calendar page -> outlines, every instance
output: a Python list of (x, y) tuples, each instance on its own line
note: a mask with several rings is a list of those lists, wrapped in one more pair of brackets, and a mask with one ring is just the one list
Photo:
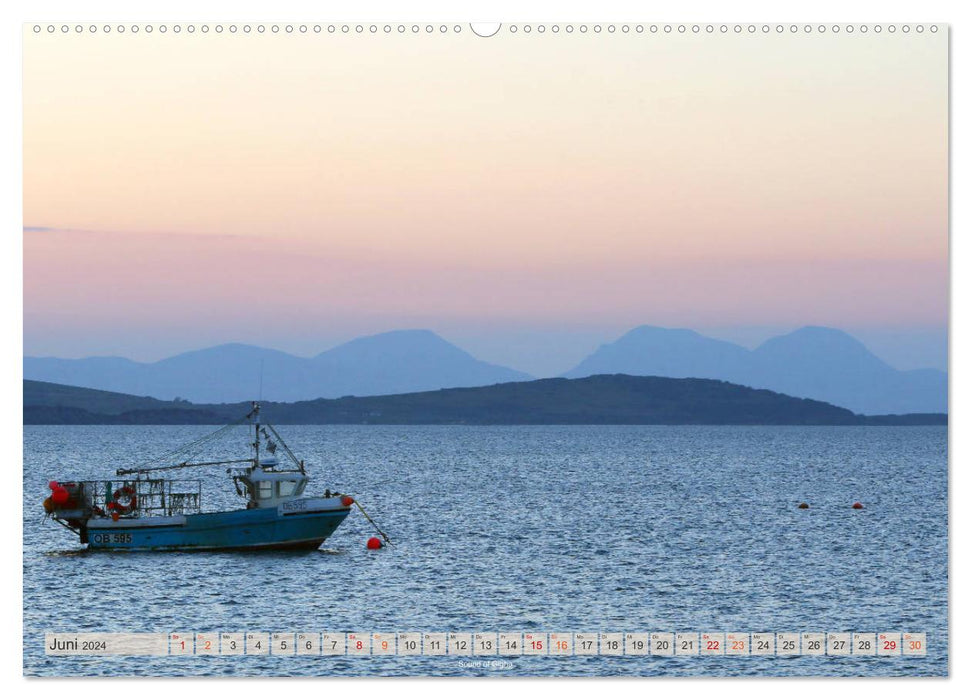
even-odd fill
[(244, 21), (36, 21), (23, 26), (23, 674), (27, 676), (923, 677), (948, 675), (948, 48), (949, 26), (941, 23), (563, 21), (487, 24), (447, 21)]

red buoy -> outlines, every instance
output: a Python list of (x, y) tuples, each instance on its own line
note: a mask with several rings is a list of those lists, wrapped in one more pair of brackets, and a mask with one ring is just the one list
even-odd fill
[(853, 509), (863, 509), (864, 507), (862, 503), (860, 502), (854, 502), (852, 506)]
[(351, 506), (354, 502), (353, 498), (347, 495), (346, 495), (341, 498), (341, 502), (343, 506), (347, 507)]
[(51, 499), (55, 505), (64, 505), (69, 499), (69, 494), (67, 490), (59, 486), (52, 491)]
[(366, 546), (368, 550), (376, 550), (382, 548), (383, 544), (379, 538), (375, 537), (372, 537), (367, 540)]
[(112, 512), (111, 515), (111, 519), (116, 522), (118, 521), (120, 516), (117, 512)]
[(54, 491), (55, 490), (59, 487), (59, 482), (55, 481), (51, 480), (48, 485), (50, 490)]

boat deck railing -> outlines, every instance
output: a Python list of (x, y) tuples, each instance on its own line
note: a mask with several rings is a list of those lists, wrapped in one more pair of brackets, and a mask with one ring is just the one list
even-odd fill
[(111, 480), (83, 482), (85, 496), (92, 508), (109, 513), (108, 503), (116, 501), (126, 504), (130, 502), (130, 496), (134, 493), (135, 507), (131, 514), (142, 516), (165, 516), (198, 514), (201, 510), (201, 479), (117, 479)]

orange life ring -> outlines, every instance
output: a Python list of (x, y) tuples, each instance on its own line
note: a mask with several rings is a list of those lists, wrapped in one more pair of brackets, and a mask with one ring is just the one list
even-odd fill
[[(107, 504), (107, 509), (120, 516), (130, 514), (136, 510), (137, 506), (137, 497), (135, 489), (132, 486), (126, 485), (116, 490), (112, 495), (112, 502)], [(127, 502), (119, 502), (127, 496)]]

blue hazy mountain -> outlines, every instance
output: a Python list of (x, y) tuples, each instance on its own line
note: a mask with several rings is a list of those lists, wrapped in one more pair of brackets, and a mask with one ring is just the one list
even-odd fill
[(640, 326), (628, 332), (615, 342), (603, 345), (563, 377), (576, 378), (601, 374), (624, 374), (646, 376), (711, 378), (720, 379), (743, 374), (751, 353), (747, 349), (729, 342), (709, 338), (689, 329), (672, 329), (649, 326)]
[(274, 401), (294, 401), (345, 396), (407, 393), (454, 387), (469, 387), (532, 379), (528, 374), (480, 361), (428, 330), (402, 330), (356, 339), (309, 359), (274, 350), (242, 344), (228, 344), (180, 354), (154, 363), (140, 363), (118, 357), (97, 357), (73, 360), (43, 357), (24, 357), (24, 378), (169, 400), (180, 398), (196, 402), (218, 403), (250, 400), (259, 397), (261, 366), (263, 399)]
[(564, 376), (570, 378), (619, 373), (635, 375), (718, 379), (795, 396), (823, 401), (865, 414), (922, 413), (947, 412), (947, 373), (931, 369), (900, 371), (885, 363), (849, 334), (832, 328), (807, 327), (768, 340), (753, 351), (729, 342), (712, 339), (689, 330), (642, 326), (632, 330), (614, 342), (602, 346)]

